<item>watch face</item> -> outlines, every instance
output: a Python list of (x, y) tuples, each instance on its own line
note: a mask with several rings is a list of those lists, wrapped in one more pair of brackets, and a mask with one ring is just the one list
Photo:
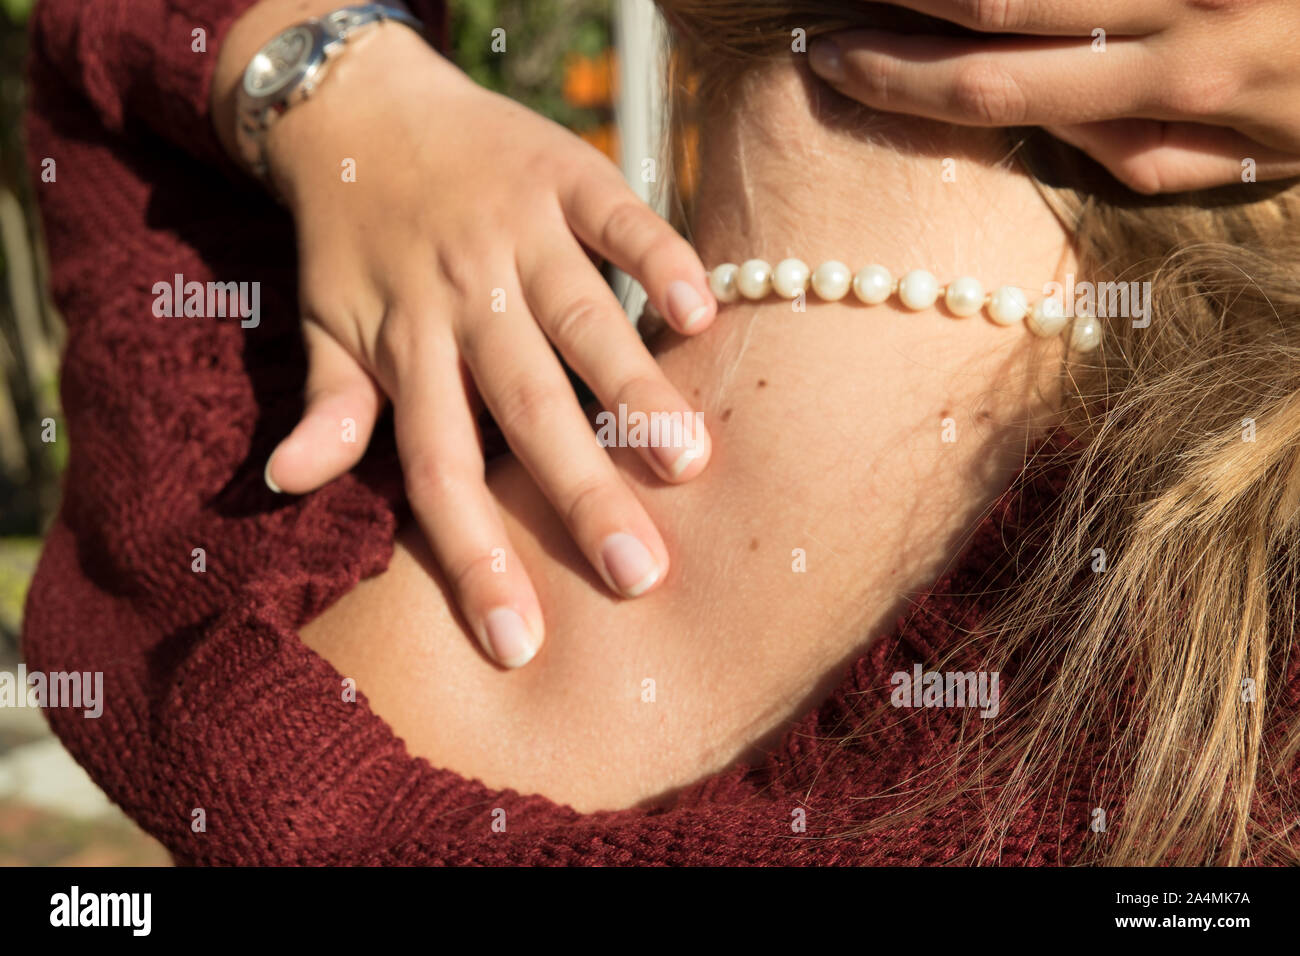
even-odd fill
[(313, 46), (314, 34), (306, 26), (295, 26), (277, 36), (257, 53), (250, 64), (244, 79), (245, 90), (250, 96), (263, 97), (274, 95), (300, 76), (310, 57)]

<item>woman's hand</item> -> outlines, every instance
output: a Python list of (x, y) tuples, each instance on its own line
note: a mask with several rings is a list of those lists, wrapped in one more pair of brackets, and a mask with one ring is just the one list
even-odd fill
[(1300, 3), (1285, 0), (895, 0), (894, 4), (990, 34), (988, 39), (851, 31), (815, 41), (810, 51), (811, 68), (843, 93), (877, 109), (918, 115), (960, 124), (988, 126), (1039, 125), (1091, 155), (1128, 186), (1141, 193), (1173, 192), (1244, 181), (1249, 174), (1265, 180), (1300, 175)]
[[(642, 282), (655, 306), (680, 333), (696, 333), (707, 327), (717, 311), (702, 264), (690, 246), (638, 199), (606, 157), (559, 126), (473, 83), (407, 28), (389, 24), (361, 40), (337, 61), (314, 98), (289, 110), (270, 130), (266, 150), (272, 179), (296, 218), (308, 370), (305, 416), (268, 462), (268, 479), (285, 492), (307, 493), (347, 471), (360, 460), (383, 402), (391, 399), (408, 498), (466, 620), (492, 658), (511, 667), (527, 663), (543, 640), (542, 614), (535, 589), (509, 541), (488, 487), (475, 419), (479, 396), (607, 586), (631, 598), (662, 581), (669, 559), (658, 530), (598, 442), (553, 350), (554, 346), (607, 409), (694, 415), (642, 343), (590, 256), (604, 257)], [(641, 449), (651, 468), (666, 482), (683, 482), (702, 471), (709, 453), (708, 436), (690, 431), (674, 445)], [(352, 441), (340, 429), (347, 418), (356, 424)]]

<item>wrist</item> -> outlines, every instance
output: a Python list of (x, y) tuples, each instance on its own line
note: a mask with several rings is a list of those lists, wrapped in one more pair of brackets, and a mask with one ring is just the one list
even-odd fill
[(405, 140), (403, 127), (424, 125), (437, 120), (441, 112), (434, 102), (446, 101), (464, 88), (478, 89), (468, 78), (427, 44), (420, 35), (400, 24), (385, 24), (358, 37), (329, 65), (328, 73), (312, 96), (294, 105), (272, 123), (264, 138), (263, 151), (269, 185), (288, 202), (305, 186), (310, 188), (338, 181), (341, 160), (375, 156), (390, 160), (392, 145)]
[(385, 18), (389, 15), (403, 22), (398, 28), (420, 40), (421, 27), (403, 3), (392, 0), (366, 4), (356, 0), (260, 0), (233, 24), (219, 51), (212, 87), (212, 118), (217, 135), (226, 151), (238, 164), (261, 178), (265, 176), (264, 138), (283, 114), (296, 112), (340, 71), (339, 61), (353, 59), (374, 34), (391, 32)]

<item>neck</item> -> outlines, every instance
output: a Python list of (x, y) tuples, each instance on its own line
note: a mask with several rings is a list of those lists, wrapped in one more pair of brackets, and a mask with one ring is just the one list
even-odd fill
[[(771, 531), (784, 546), (819, 550), (817, 584), (836, 613), (862, 616), (824, 628), (825, 654), (833, 656), (900, 613), (907, 595), (935, 580), (960, 547), (969, 528), (1022, 464), (1025, 446), (1053, 421), (1062, 347), (1059, 339), (1037, 339), (1024, 325), (998, 326), (980, 315), (957, 320), (937, 310), (907, 313), (895, 303), (868, 307), (853, 299), (823, 303), (810, 293), (805, 314), (776, 297), (724, 306), (713, 330), (690, 340), (669, 337), (660, 356), (667, 373), (696, 401), (714, 438), (714, 457), (700, 484), (725, 481), (736, 500), (787, 501), (798, 511), (785, 531)], [(1028, 178), (1010, 168), (999, 134), (883, 117), (866, 117), (832, 102), (791, 66), (754, 76), (705, 128), (692, 238), (706, 265), (795, 256), (812, 265), (838, 258), (854, 269), (876, 261), (898, 275), (910, 268), (927, 268), (942, 281), (970, 274), (990, 289), (1007, 282), (1035, 292), (1073, 267), (1066, 234)], [(767, 654), (795, 656), (762, 664), (773, 673), (816, 657), (810, 639), (795, 649), (776, 642)]]
[[(587, 810), (625, 807), (772, 747), (788, 719), (817, 705), (864, 643), (878, 636), (964, 545), (969, 526), (1022, 460), (1026, 424), (1039, 404), (1027, 373), (1052, 366), (1050, 352), (1024, 328), (995, 326), (981, 317), (961, 318), (810, 299), (805, 315), (780, 300), (729, 305), (704, 335), (665, 340), (661, 360), (668, 378), (702, 411), (714, 445), (709, 466), (681, 487), (660, 482), (628, 447), (612, 449), (612, 458), (664, 536), (673, 562), (661, 588), (635, 601), (616, 601), (602, 589), (561, 521), (516, 460), (503, 458), (489, 479), (510, 535), (538, 586), (551, 635), (537, 662), (506, 676), (489, 666), (457, 624), (442, 583), (432, 588), (424, 536), (411, 524), (388, 572), (363, 584), (303, 633), (346, 674), (354, 675), (414, 752), (492, 785), (535, 790)], [(893, 270), (924, 265), (941, 276), (969, 272), (989, 285), (1019, 278), (1031, 289), (1054, 265), (1046, 244), (1064, 242), (1023, 181), (972, 154), (974, 137), (912, 127), (869, 141), (822, 119), (795, 76), (777, 71), (757, 82), (749, 101), (708, 127), (708, 176), (702, 185), (698, 239), (709, 264), (755, 256), (879, 260)], [(634, 701), (648, 676), (665, 696), (652, 708)], [(957, 182), (942, 183), (938, 161), (950, 152), (957, 161)], [(427, 693), (430, 673), (441, 692)]]
[[(758, 257), (772, 263), (796, 256), (811, 266), (836, 258), (855, 270), (872, 262), (886, 266), (896, 278), (911, 268), (926, 268), (943, 282), (972, 275), (989, 291), (1003, 284), (1019, 285), (1035, 298), (1047, 282), (1062, 280), (1075, 266), (1068, 235), (1031, 180), (1012, 163), (1004, 133), (871, 113), (823, 87), (798, 63), (767, 68), (749, 76), (705, 124), (692, 237), (706, 267)], [(999, 327), (980, 315), (957, 320), (936, 308), (917, 313), (904, 310), (896, 301), (867, 307), (850, 295), (840, 302), (824, 303), (810, 293), (802, 316), (787, 301), (739, 302), (723, 308), (712, 349), (728, 369), (755, 343), (759, 324), (797, 325), (801, 348), (780, 347), (784, 363), (794, 372), (802, 357), (814, 377), (829, 348), (860, 346), (868, 365), (881, 365), (870, 387), (907, 394), (918, 411), (941, 412), (956, 402), (980, 407), (979, 422), (1044, 424), (1055, 405), (1062, 344), (1059, 338), (1037, 339), (1022, 323)], [(827, 383), (824, 389), (851, 388), (851, 383)]]
[(818, 84), (800, 64), (789, 63), (753, 73), (705, 123), (693, 239), (707, 266), (758, 256), (772, 262), (793, 255), (811, 264), (834, 257), (856, 267), (877, 261), (898, 275), (910, 268), (927, 268), (942, 280), (971, 274), (990, 289), (1007, 282), (1035, 292), (1073, 267), (1067, 235), (1031, 181), (1012, 161), (1005, 133), (869, 112)]

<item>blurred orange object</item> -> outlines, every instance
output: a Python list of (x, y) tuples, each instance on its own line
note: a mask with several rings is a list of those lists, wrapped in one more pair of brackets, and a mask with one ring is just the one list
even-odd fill
[(613, 123), (605, 123), (587, 130), (582, 131), (578, 134), (583, 140), (593, 145), (613, 161), (617, 163), (619, 159), (619, 143), (617, 131)]
[(607, 49), (597, 57), (588, 57), (575, 53), (566, 56), (563, 89), (563, 95), (567, 103), (577, 107), (610, 107), (616, 94), (616, 62), (613, 52)]

